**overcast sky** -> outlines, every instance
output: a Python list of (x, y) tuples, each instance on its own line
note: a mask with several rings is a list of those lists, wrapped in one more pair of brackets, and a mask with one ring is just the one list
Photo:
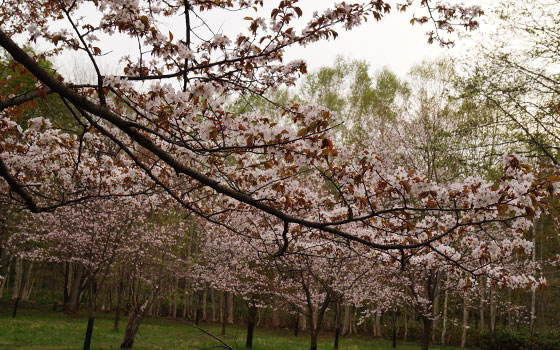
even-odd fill
[[(386, 66), (403, 78), (411, 67), (424, 59), (434, 59), (449, 54), (459, 53), (460, 45), (454, 48), (442, 48), (437, 44), (428, 44), (425, 32), (432, 29), (432, 24), (421, 25), (412, 25), (408, 22), (415, 12), (422, 11), (413, 9), (402, 13), (393, 8), (391, 13), (378, 22), (371, 18), (368, 22), (350, 31), (339, 28), (339, 37), (335, 40), (323, 41), (303, 47), (294, 47), (287, 50), (286, 56), (287, 60), (298, 59), (306, 59), (310, 70), (314, 70), (320, 67), (332, 65), (337, 55), (342, 55), (349, 58), (362, 59), (370, 64), (372, 72)], [(117, 63), (119, 58), (125, 54), (137, 52), (137, 43), (133, 40), (122, 40), (117, 37), (112, 37), (107, 40), (102, 40), (102, 52), (112, 52), (100, 60), (106, 74), (118, 74)], [(207, 20), (210, 26), (234, 39), (241, 28), (246, 27), (248, 22), (243, 20), (243, 16), (250, 15), (255, 16), (254, 11), (251, 13), (213, 12)], [(66, 57), (57, 59), (57, 65), (62, 73), (67, 76), (75, 74), (74, 70), (83, 70), (88, 61), (86, 57), (80, 58), (72, 58)], [(318, 0), (300, 2), (305, 16), (301, 23), (305, 24), (315, 10), (320, 11), (332, 5), (334, 1)], [(183, 17), (175, 20), (165, 19), (164, 25), (177, 36), (184, 32)], [(257, 15), (267, 18), (270, 13), (270, 6), (278, 1), (266, 0), (264, 10)], [(85, 12), (86, 18), (92, 16), (91, 12)], [(84, 74), (78, 72), (78, 77)]]

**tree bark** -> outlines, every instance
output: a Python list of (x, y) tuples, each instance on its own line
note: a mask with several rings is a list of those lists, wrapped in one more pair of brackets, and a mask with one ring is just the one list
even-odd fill
[(202, 321), (206, 321), (207, 319), (207, 289), (204, 289), (202, 292)]
[(124, 285), (123, 276), (121, 273), (121, 279), (120, 277), (117, 289), (117, 296), (116, 305), (115, 318), (113, 327), (113, 331), (118, 332), (119, 329), (120, 317), (121, 310), (122, 296), (124, 289)]
[[(530, 324), (530, 330), (532, 336), (534, 333), (536, 313), (536, 288), (532, 288), (531, 291), (531, 301)], [(537, 223), (535, 222), (533, 225), (533, 237), (532, 242), (533, 240), (532, 258), (533, 266), (536, 266), (536, 235), (537, 231), (536, 227)], [(535, 269), (533, 272), (535, 278), (537, 277), (536, 275), (537, 271)]]
[(460, 347), (463, 348), (465, 347), (467, 333), (468, 325), (468, 318), (469, 314), (468, 305), (468, 297), (466, 292), (464, 293), (463, 304), (462, 327), (462, 332), (461, 343)]
[(342, 335), (348, 335), (350, 332), (350, 316), (351, 308), (350, 304), (345, 304), (344, 309), (344, 317), (342, 331)]
[[(485, 289), (483, 286), (481, 289), (480, 301), (479, 306), (480, 327), (480, 333), (484, 332), (485, 326), (484, 317), (484, 313), (485, 293)], [(483, 281), (483, 285), (484, 287), (484, 279)]]
[(255, 321), (256, 317), (256, 307), (253, 299), (249, 304), (248, 307), (248, 325), (247, 329), (246, 348), (248, 350), (252, 350), (253, 337)]
[(443, 344), (447, 343), (445, 342), (445, 338), (447, 327), (447, 322), (448, 302), (448, 291), (446, 287), (444, 298), (443, 315), (443, 321), (441, 337), (441, 343)]
[(335, 333), (334, 350), (338, 350), (339, 345), (340, 327), (340, 314), (341, 312), (340, 301), (335, 302), (335, 312), (334, 316), (335, 328)]
[(429, 348), (431, 337), (431, 330), (433, 323), (431, 319), (425, 316), (421, 317), (423, 324), (423, 329), (422, 340), (421, 349), (424, 350), (428, 350)]
[(25, 275), (25, 280), (23, 284), (23, 290), (21, 294), (21, 300), (24, 301), (28, 301), (33, 287), (34, 281), (34, 279), (32, 279), (33, 266), (33, 262), (31, 260), (28, 265), (27, 273)]
[(403, 341), (405, 342), (407, 341), (408, 331), (408, 316), (406, 310), (404, 312), (403, 318), (404, 316), (404, 328)]
[[(279, 328), (280, 324), (279, 315), (278, 316), (278, 311), (276, 308), (273, 308), (272, 311), (272, 326), (275, 328)], [(273, 306), (275, 307), (275, 305)]]
[(434, 343), (436, 342), (438, 322), (439, 320), (439, 294), (435, 297), (434, 301), (433, 312), (433, 317), (432, 336), (432, 342)]
[(234, 294), (232, 293), (227, 293), (227, 298), (228, 314), (228, 318), (227, 320), (229, 324), (233, 324), (234, 322)]
[(228, 292), (222, 292), (221, 295), (221, 301), (222, 307), (220, 311), (220, 315), (222, 323), (221, 333), (222, 337), (226, 335), (227, 315), (227, 301), (226, 303), (227, 297)]
[(382, 337), (381, 326), (381, 313), (382, 312), (378, 311), (376, 313), (376, 318), (375, 322), (377, 337)]
[(13, 287), (12, 292), (12, 300), (16, 300), (21, 297), (20, 292), (22, 281), (22, 259), (18, 257), (16, 258), (15, 269), (15, 275)]
[(75, 274), (73, 278), (72, 277), (70, 292), (67, 304), (63, 306), (65, 312), (71, 315), (76, 315), (79, 307), (80, 299), (82, 288), (81, 283), (82, 285), (83, 273), (83, 267), (80, 263), (76, 265), (74, 270)]
[(496, 298), (494, 289), (491, 285), (489, 293), (490, 305), (490, 335), (491, 349), (495, 349), (495, 336), (496, 314), (496, 302), (495, 298)]
[(91, 312), (88, 318), (88, 321), (85, 338), (84, 343), (83, 350), (90, 350), (94, 321), (94, 316)]
[(140, 306), (133, 307), (131, 311), (130, 309), (128, 320), (123, 339), (120, 346), (121, 349), (131, 349), (136, 335), (139, 329), (142, 320), (144, 316), (145, 311), (152, 301), (154, 297), (150, 297)]
[(212, 316), (212, 322), (216, 322), (216, 313), (215, 296), (215, 290), (212, 288), (210, 291), (211, 308)]

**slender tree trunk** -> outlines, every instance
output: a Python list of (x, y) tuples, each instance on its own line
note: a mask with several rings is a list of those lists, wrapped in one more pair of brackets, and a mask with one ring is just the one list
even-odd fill
[(443, 321), (441, 337), (441, 343), (443, 344), (447, 343), (445, 342), (445, 338), (447, 327), (447, 322), (448, 302), (448, 291), (446, 287), (444, 298), (443, 315)]
[(229, 324), (234, 324), (234, 295), (233, 293), (229, 293), (227, 294), (228, 316), (228, 320), (227, 320)]
[(205, 288), (202, 292), (202, 321), (206, 321), (207, 319), (207, 289)]
[(350, 319), (351, 305), (349, 304), (345, 304), (344, 309), (344, 318), (342, 330), (342, 335), (348, 335), (350, 332)]
[(124, 285), (123, 276), (121, 273), (121, 279), (120, 277), (117, 289), (117, 296), (116, 305), (115, 318), (113, 328), (113, 330), (118, 333), (120, 320), (121, 307), (122, 299), (122, 295), (124, 291)]
[(141, 306), (136, 305), (130, 309), (128, 320), (123, 339), (120, 346), (121, 349), (131, 349), (143, 318), (146, 310), (153, 301), (154, 296), (150, 296)]
[(377, 311), (376, 314), (376, 329), (377, 337), (382, 337), (381, 326), (381, 315), (382, 317), (381, 311)]
[(172, 314), (172, 318), (177, 318), (178, 301), (179, 295), (179, 288), (178, 284), (179, 282), (179, 278), (175, 276), (174, 278), (173, 276), (173, 297)]
[(91, 312), (88, 318), (88, 321), (84, 343), (83, 350), (90, 350), (91, 345), (91, 341), (93, 329), (94, 321), (94, 316)]
[[(16, 279), (14, 282), (14, 287), (13, 298), (15, 297), (14, 305), (12, 314), (12, 318), (16, 317), (19, 304), (20, 301), (23, 293), (23, 288), (21, 278), (22, 280), (22, 262), (21, 258), (17, 258), (16, 263)], [(18, 270), (18, 260), (19, 262), (19, 273)], [(15, 286), (16, 282), (17, 284), (17, 289)]]
[[(480, 327), (480, 333), (484, 332), (485, 328), (484, 317), (484, 307), (485, 301), (484, 303), (485, 297), (485, 289), (483, 286), (481, 289), (480, 301), (479, 306)], [(484, 279), (483, 281), (483, 285), (484, 287)]]
[(6, 272), (1, 284), (0, 285), (0, 299), (2, 299), (3, 295), (4, 287), (9, 285), (9, 281), (11, 266), (12, 262), (10, 261), (7, 266), (6, 268)]
[(404, 313), (403, 318), (404, 316), (404, 327), (403, 342), (405, 342), (407, 341), (408, 331), (408, 315), (405, 309)]
[(357, 325), (356, 317), (357, 319), (357, 312), (355, 307), (352, 307), (352, 311), (351, 318), (350, 326), (351, 334), (357, 334), (358, 332), (357, 327), (356, 323)]
[(64, 274), (64, 278), (63, 299), (63, 305), (67, 305), (69, 298), (69, 290), (70, 282), (69, 284), (71, 266), (69, 262), (65, 262)]
[(429, 348), (431, 337), (431, 330), (433, 323), (431, 319), (425, 316), (422, 316), (421, 319), (422, 319), (423, 327), (422, 341), (421, 348), (423, 350), (428, 350)]
[(221, 320), (222, 322), (221, 335), (224, 336), (226, 335), (227, 315), (227, 309), (228, 311), (227, 304), (227, 292), (222, 292), (221, 302), (222, 306), (220, 313)]
[(299, 312), (296, 312), (295, 316), (294, 325), (294, 336), (296, 337), (298, 336), (299, 324), (300, 315)]
[(395, 311), (393, 311), (392, 320), (392, 346), (395, 350), (397, 346), (397, 315)]
[(22, 259), (18, 257), (16, 258), (15, 269), (15, 275), (13, 287), (12, 292), (12, 300), (16, 300), (21, 297), (20, 292), (22, 281)]
[[(317, 350), (318, 342), (318, 332), (314, 327), (310, 326), (310, 350)], [(311, 326), (311, 321), (310, 324)]]
[(274, 308), (272, 311), (272, 326), (275, 328), (279, 328), (280, 324), (279, 316), (278, 314), (278, 310)]
[(215, 296), (215, 290), (212, 288), (210, 291), (211, 308), (212, 316), (212, 322), (216, 322), (216, 313)]
[(24, 301), (28, 301), (30, 296), (34, 281), (32, 278), (33, 266), (33, 262), (29, 262), (27, 272), (25, 275), (25, 279), (22, 288), (23, 290), (21, 294), (21, 300)]
[(335, 333), (334, 350), (338, 350), (339, 345), (340, 327), (340, 316), (341, 312), (340, 301), (335, 302), (335, 308), (334, 312), (335, 312), (334, 316), (335, 322)]
[(74, 269), (75, 275), (72, 279), (71, 284), (70, 292), (67, 303), (64, 307), (65, 312), (71, 315), (76, 315), (79, 307), (81, 290), (81, 286), (83, 275), (83, 267), (81, 264), (77, 264)]
[(89, 284), (89, 310), (88, 321), (84, 343), (83, 350), (90, 350), (91, 346), (91, 342), (94, 323), (95, 312), (96, 308), (97, 287), (94, 279), (90, 279)]
[[(536, 288), (532, 288), (531, 291), (531, 301), (530, 324), (530, 330), (532, 336), (534, 333), (536, 313)], [(537, 231), (536, 227), (537, 223), (535, 222), (533, 225), (533, 245), (532, 258), (533, 266), (536, 266), (536, 235)], [(533, 272), (535, 279), (536, 277), (536, 270), (534, 270)]]
[(434, 343), (436, 342), (437, 334), (437, 330), (439, 318), (439, 294), (435, 297), (434, 301), (433, 312), (432, 341)]
[(460, 347), (463, 348), (465, 347), (467, 333), (468, 325), (468, 318), (469, 314), (468, 305), (468, 297), (466, 292), (464, 293), (463, 304), (462, 327), (462, 332), (461, 343)]
[(496, 302), (495, 298), (496, 298), (494, 289), (491, 285), (489, 293), (490, 303), (490, 335), (491, 349), (495, 349), (495, 336), (496, 314)]
[(256, 307), (253, 299), (249, 304), (248, 307), (248, 325), (247, 329), (246, 348), (248, 350), (252, 350), (253, 337), (254, 329), (256, 314)]

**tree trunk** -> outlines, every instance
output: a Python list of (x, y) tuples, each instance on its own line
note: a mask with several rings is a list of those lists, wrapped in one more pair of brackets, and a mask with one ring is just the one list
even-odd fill
[(178, 301), (179, 295), (179, 285), (178, 287), (179, 282), (179, 278), (175, 276), (174, 278), (173, 276), (173, 297), (172, 314), (172, 318), (177, 318)]
[[(534, 334), (534, 330), (536, 313), (536, 288), (531, 288), (531, 300), (530, 323), (530, 330), (532, 336)], [(536, 221), (533, 225), (533, 238), (532, 236), (533, 245), (532, 258), (533, 266), (536, 266)], [(537, 270), (534, 270), (533, 273), (535, 278), (537, 277), (536, 274)]]
[(272, 326), (276, 328), (278, 328), (280, 326), (280, 322), (279, 318), (278, 311), (277, 309), (273, 309), (272, 312)]
[(205, 288), (202, 292), (202, 321), (206, 321), (207, 319), (207, 291)]
[(33, 266), (33, 262), (29, 262), (28, 268), (23, 286), (23, 290), (21, 296), (21, 300), (24, 301), (28, 301), (33, 287), (34, 281), (34, 279), (32, 279)]
[(433, 312), (433, 317), (432, 336), (432, 342), (434, 343), (436, 342), (438, 322), (439, 320), (439, 294), (435, 297), (434, 301)]
[(144, 316), (145, 311), (152, 301), (153, 295), (143, 303), (140, 307), (136, 306), (130, 310), (127, 324), (123, 340), (120, 346), (121, 349), (131, 349), (136, 335), (139, 329), (142, 320)]
[(334, 350), (338, 350), (339, 343), (340, 329), (340, 316), (341, 310), (340, 303), (339, 301), (335, 303), (335, 312), (334, 316), (335, 328), (335, 333)]
[(463, 307), (462, 328), (462, 332), (461, 343), (460, 347), (463, 348), (465, 347), (467, 333), (468, 325), (468, 318), (469, 314), (468, 305), (468, 297), (465, 291), (463, 301)]
[(299, 324), (300, 315), (299, 312), (296, 312), (295, 316), (294, 325), (294, 336), (296, 337), (298, 336)]
[[(485, 292), (484, 294), (485, 289), (483, 286), (481, 289), (480, 301), (479, 306), (480, 327), (480, 333), (484, 332), (485, 327), (484, 318), (484, 306)], [(484, 279), (483, 281), (483, 285), (484, 287)]]
[(124, 284), (123, 277), (122, 274), (118, 284), (117, 291), (116, 309), (114, 322), (113, 329), (117, 333), (119, 329), (120, 317), (121, 310), (122, 296), (124, 289)]
[(445, 342), (445, 338), (447, 327), (447, 322), (448, 302), (448, 291), (446, 288), (444, 297), (443, 316), (443, 321), (441, 337), (441, 343), (443, 344), (447, 343)]
[(489, 293), (490, 305), (490, 335), (491, 349), (495, 349), (495, 336), (496, 314), (496, 302), (495, 298), (496, 298), (494, 289), (491, 285)]
[(11, 265), (12, 262), (10, 261), (7, 266), (5, 275), (0, 286), (0, 299), (2, 299), (3, 295), (4, 287), (9, 285), (9, 281)]
[(404, 328), (403, 341), (405, 342), (407, 341), (408, 331), (408, 316), (406, 310), (404, 312), (403, 318), (404, 316)]
[(88, 318), (88, 322), (86, 332), (84, 343), (83, 350), (90, 350), (94, 321), (94, 314), (90, 312), (90, 314)]
[(212, 288), (210, 291), (211, 308), (212, 316), (212, 322), (216, 322), (216, 314), (215, 295), (215, 290)]
[(81, 287), (83, 275), (83, 267), (80, 263), (76, 265), (74, 270), (75, 274), (73, 278), (72, 277), (70, 292), (67, 304), (63, 306), (65, 312), (71, 315), (76, 315), (79, 307), (81, 293), (82, 289)]
[(397, 336), (397, 315), (395, 311), (393, 311), (392, 320), (392, 346), (395, 350), (397, 346), (397, 344), (396, 346)]
[(228, 293), (227, 296), (228, 316), (227, 314), (228, 318), (227, 320), (229, 324), (233, 324), (234, 322), (234, 294), (232, 293)]
[(22, 278), (22, 259), (18, 257), (16, 258), (15, 269), (15, 275), (13, 287), (12, 292), (12, 300), (16, 300), (21, 297), (20, 288), (21, 290)]
[(423, 324), (423, 329), (422, 340), (421, 349), (424, 350), (428, 350), (429, 348), (431, 337), (431, 330), (433, 323), (431, 319), (425, 316), (421, 317)]
[(380, 311), (377, 311), (376, 314), (376, 323), (375, 321), (377, 337), (382, 337), (381, 326), (381, 316), (382, 316)]
[(312, 328), (314, 327), (310, 327), (310, 350), (317, 350), (318, 342), (318, 330), (314, 329)]
[(253, 337), (255, 321), (256, 317), (256, 307), (254, 303), (254, 299), (249, 303), (248, 308), (248, 325), (247, 329), (246, 348), (248, 350), (252, 350)]
[(350, 304), (346, 304), (344, 307), (344, 317), (342, 331), (342, 335), (348, 335), (350, 332), (350, 318), (351, 306)]
[(70, 282), (69, 284), (71, 266), (69, 261), (65, 263), (64, 274), (64, 279), (63, 298), (63, 305), (67, 305), (69, 297), (69, 288)]
[(222, 323), (221, 333), (222, 337), (226, 335), (227, 315), (227, 296), (228, 292), (222, 292), (221, 295), (221, 303), (222, 307), (220, 311), (220, 315)]

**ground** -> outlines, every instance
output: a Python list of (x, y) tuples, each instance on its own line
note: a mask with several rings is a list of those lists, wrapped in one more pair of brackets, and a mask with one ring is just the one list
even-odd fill
[[(19, 310), (15, 319), (11, 318), (11, 305), (5, 303), (0, 305), (0, 350), (76, 350), (82, 348), (87, 320), (85, 314), (79, 317), (69, 317), (60, 312), (54, 312), (43, 307), (24, 307)], [(142, 324), (133, 348), (137, 350), (178, 350), (214, 348), (220, 344), (194, 327), (174, 321), (165, 319), (147, 318)], [(296, 339), (289, 329), (275, 330), (256, 328), (253, 350), (306, 350), (309, 346), (308, 333), (300, 333)], [(95, 319), (91, 350), (103, 350), (118, 349), (125, 327), (126, 317), (122, 318), (119, 332), (113, 332), (114, 313), (98, 313)], [(391, 342), (387, 340), (379, 340), (364, 336), (343, 337), (340, 342), (339, 350), (391, 350)], [(235, 349), (245, 349), (245, 328), (237, 326), (228, 326), (226, 336), (222, 338)], [(333, 349), (333, 334), (327, 333), (319, 338), (319, 350)], [(398, 343), (397, 350), (415, 350), (420, 348), (417, 343)], [(219, 336), (221, 327), (214, 324), (201, 324), (202, 328)], [(455, 348), (434, 346), (433, 349), (442, 350), (450, 350)]]

